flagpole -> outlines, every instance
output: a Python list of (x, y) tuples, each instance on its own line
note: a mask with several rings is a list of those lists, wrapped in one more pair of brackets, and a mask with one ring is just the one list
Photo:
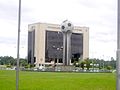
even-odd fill
[(21, 16), (21, 0), (19, 0), (19, 6), (18, 11), (19, 9), (18, 14), (18, 34), (17, 47), (17, 61), (16, 74), (16, 90), (19, 90), (19, 54), (20, 40), (20, 30)]
[(120, 90), (120, 0), (118, 0), (118, 12), (117, 16), (118, 14), (117, 19), (118, 17), (117, 26), (117, 59), (116, 63), (117, 69), (117, 79), (116, 86), (116, 90)]

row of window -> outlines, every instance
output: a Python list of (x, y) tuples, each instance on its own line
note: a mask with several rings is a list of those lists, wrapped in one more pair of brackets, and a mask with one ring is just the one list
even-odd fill
[[(45, 49), (46, 62), (51, 61), (50, 58), (54, 59), (59, 58), (61, 58), (62, 59), (63, 55), (63, 51), (62, 50), (60, 51), (56, 49), (59, 48), (63, 46), (63, 37), (61, 31), (58, 36), (58, 33), (55, 31), (46, 31), (46, 51)], [(81, 53), (83, 52), (83, 34), (79, 34), (73, 33), (71, 37), (71, 54), (72, 52), (71, 57), (74, 56), (74, 58), (77, 58), (81, 56), (83, 54), (80, 54)], [(79, 55), (75, 55), (75, 53), (79, 53), (79, 54)], [(60, 36), (59, 38), (57, 37)], [(64, 61), (60, 61), (62, 62)]]

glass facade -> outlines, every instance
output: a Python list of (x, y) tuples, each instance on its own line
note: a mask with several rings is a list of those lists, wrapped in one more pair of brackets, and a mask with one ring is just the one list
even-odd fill
[(71, 48), (72, 58), (71, 62), (73, 63), (74, 61), (78, 61), (79, 58), (83, 58), (83, 34), (81, 33), (72, 33), (71, 40)]
[[(46, 31), (46, 42), (45, 46), (46, 44), (45, 53), (45, 62), (52, 62), (50, 61), (55, 60), (55, 62), (57, 58), (62, 59), (63, 54), (62, 56), (63, 49), (62, 51), (63, 41), (62, 42), (63, 38), (63, 37), (61, 32), (51, 31)], [(61, 62), (62, 64), (62, 60), (58, 60)]]
[(34, 64), (35, 60), (34, 54), (35, 40), (35, 30), (31, 31), (29, 31), (28, 34), (28, 63)]
[[(45, 48), (46, 46), (45, 51), (45, 62), (50, 62), (54, 60), (55, 60), (56, 63), (58, 58), (60, 60), (57, 62), (62, 63), (63, 63), (62, 59), (63, 55), (63, 37), (62, 32), (52, 31), (46, 31), (46, 42), (45, 46), (46, 44)], [(83, 34), (79, 33), (72, 33), (71, 40), (71, 55), (72, 53), (71, 58), (72, 58), (71, 62), (74, 62), (74, 60), (79, 60), (77, 59), (82, 58), (83, 54)]]

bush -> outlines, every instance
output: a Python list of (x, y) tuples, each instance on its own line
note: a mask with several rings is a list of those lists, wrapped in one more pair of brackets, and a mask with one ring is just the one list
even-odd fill
[(111, 66), (106, 66), (108, 67), (105, 69), (110, 70), (113, 68)]
[(73, 64), (75, 67), (79, 67), (80, 66), (78, 62), (76, 61), (75, 60)]
[(10, 65), (6, 65), (7, 68), (11, 68), (13, 67), (9, 64)]
[(84, 71), (84, 67), (86, 66), (83, 66), (87, 63), (84, 61), (83, 60), (80, 64), (81, 67)]

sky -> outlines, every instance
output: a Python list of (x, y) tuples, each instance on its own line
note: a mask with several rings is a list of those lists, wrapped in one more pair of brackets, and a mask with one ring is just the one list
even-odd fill
[[(116, 58), (117, 40), (117, 0), (67, 0), (20, 0), (22, 1), (21, 6), (21, 23), (20, 42), (20, 57), (23, 58), (27, 57), (27, 46), (28, 24), (39, 22), (47, 23), (60, 24), (65, 20), (67, 19), (72, 22), (74, 26), (89, 27), (89, 57), (92, 58), (96, 58), (110, 60), (111, 56), (112, 57)], [(0, 56), (6, 56), (6, 55), (10, 56), (17, 57), (17, 41), (18, 21), (18, 6), (19, 0), (0, 0)]]

